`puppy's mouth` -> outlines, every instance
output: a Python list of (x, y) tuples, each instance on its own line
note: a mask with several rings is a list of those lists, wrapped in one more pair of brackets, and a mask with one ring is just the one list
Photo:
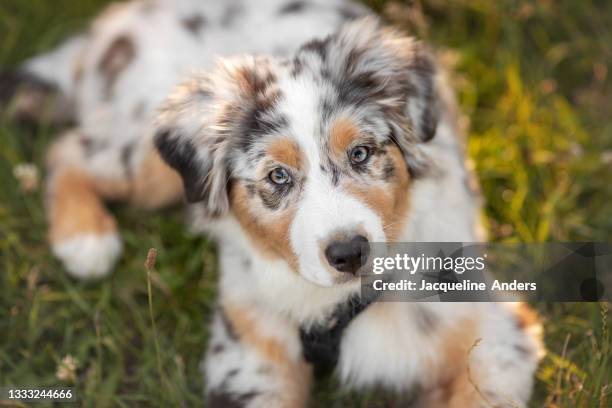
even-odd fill
[(359, 275), (358, 274), (354, 275), (344, 274), (334, 274), (332, 278), (333, 280), (332, 286), (339, 285), (341, 285), (357, 281), (359, 279)]

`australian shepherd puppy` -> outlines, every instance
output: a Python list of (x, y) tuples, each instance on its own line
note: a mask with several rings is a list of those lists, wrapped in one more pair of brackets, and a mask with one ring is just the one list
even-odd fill
[[(81, 278), (101, 277), (111, 270), (122, 249), (116, 223), (103, 204), (108, 200), (123, 200), (151, 209), (187, 198), (194, 225), (217, 238), (220, 255), (219, 307), (214, 317), (204, 367), (208, 407), (298, 407), (306, 405), (314, 361), (305, 350), (309, 332), (333, 326), (340, 310), (358, 296), (360, 287), (356, 274), (363, 245), (369, 242), (477, 241), (479, 201), (470, 186), (452, 94), (439, 75), (434, 58), (422, 43), (382, 25), (363, 7), (345, 0), (278, 0), (240, 1), (155, 0), (123, 2), (108, 8), (85, 32), (69, 39), (53, 52), (26, 61), (19, 74), (3, 74), (5, 98), (10, 94), (15, 115), (38, 117), (44, 112), (50, 121), (71, 118), (75, 126), (56, 141), (48, 153), (47, 204), (52, 248), (70, 273)], [(489, 303), (373, 303), (347, 318), (332, 348), (335, 372), (347, 388), (382, 387), (393, 391), (405, 405), (421, 407), (521, 407), (527, 404), (541, 351), (538, 322), (524, 305)], [(47, 95), (54, 94), (54, 109), (42, 109)]]

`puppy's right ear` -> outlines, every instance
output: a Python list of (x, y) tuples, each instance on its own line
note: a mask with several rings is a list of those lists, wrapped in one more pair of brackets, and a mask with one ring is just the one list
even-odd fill
[(161, 109), (156, 124), (155, 144), (162, 158), (181, 174), (188, 202), (202, 202), (206, 214), (212, 217), (224, 215), (229, 209), (228, 189), (231, 170), (231, 151), (244, 140), (248, 140), (260, 128), (265, 128), (259, 113), (279, 98), (275, 88), (274, 61), (263, 57), (243, 57), (229, 60), (221, 60), (212, 72), (195, 76), (175, 89)]
[(209, 77), (205, 75), (199, 75), (178, 86), (165, 102), (157, 118), (154, 143), (162, 158), (182, 176), (186, 198), (189, 203), (202, 202), (207, 215), (214, 217), (222, 215), (229, 210), (227, 187), (229, 177), (228, 160), (230, 144), (228, 138), (221, 135), (215, 125), (215, 102)]

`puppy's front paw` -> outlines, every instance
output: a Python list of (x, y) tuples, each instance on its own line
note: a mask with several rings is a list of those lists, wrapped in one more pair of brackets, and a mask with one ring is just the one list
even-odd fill
[(120, 236), (116, 233), (108, 233), (104, 234), (81, 234), (52, 244), (53, 252), (63, 263), (68, 272), (73, 276), (80, 279), (96, 279), (106, 276), (110, 271), (116, 262), (122, 251), (122, 244)]

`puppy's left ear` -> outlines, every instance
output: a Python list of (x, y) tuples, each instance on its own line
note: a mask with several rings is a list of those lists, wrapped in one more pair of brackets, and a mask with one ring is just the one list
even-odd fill
[[(423, 44), (392, 29), (381, 26), (379, 20), (369, 17), (344, 26), (337, 35), (331, 37), (329, 61), (341, 62), (329, 64), (336, 69), (336, 78), (345, 78), (346, 97), (356, 99), (348, 102), (359, 103), (365, 100), (373, 101), (384, 107), (394, 118), (408, 123), (394, 123), (404, 128), (401, 137), (410, 139), (414, 142), (426, 142), (435, 137), (439, 114), (439, 99), (435, 87), (436, 66), (432, 56)], [(397, 140), (401, 144), (405, 141)]]

